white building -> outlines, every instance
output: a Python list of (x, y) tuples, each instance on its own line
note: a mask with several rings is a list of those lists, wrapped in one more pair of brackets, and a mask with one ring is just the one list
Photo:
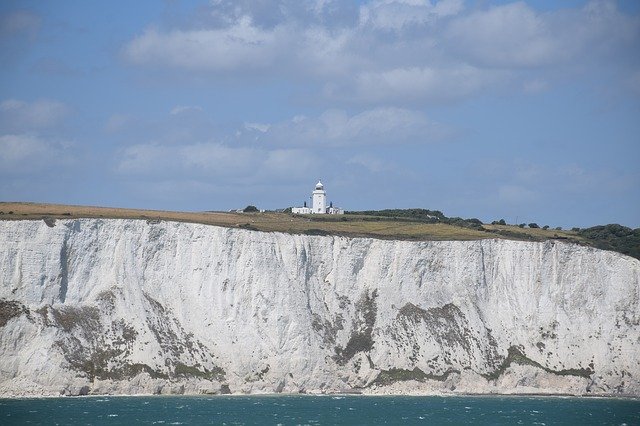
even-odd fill
[(303, 207), (296, 207), (292, 208), (292, 213), (297, 214), (344, 214), (344, 210), (333, 206), (332, 202), (327, 208), (326, 192), (321, 181), (318, 181), (313, 192), (311, 197), (312, 201), (312, 206), (308, 207), (306, 201)]

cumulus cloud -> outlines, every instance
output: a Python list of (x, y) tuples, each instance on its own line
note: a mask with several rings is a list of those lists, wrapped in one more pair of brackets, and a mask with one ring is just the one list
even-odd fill
[(161, 136), (147, 143), (136, 143), (121, 149), (117, 154), (114, 169), (116, 173), (134, 180), (149, 178), (164, 178), (169, 176), (176, 181), (198, 180), (205, 181), (214, 180), (222, 185), (237, 184), (257, 185), (265, 181), (293, 182), (292, 180), (317, 176), (328, 167), (341, 167), (355, 164), (372, 172), (390, 170), (391, 165), (362, 154), (362, 147), (377, 145), (382, 149), (400, 144), (422, 144), (440, 140), (446, 136), (446, 128), (430, 120), (421, 112), (404, 109), (387, 107), (368, 110), (358, 113), (351, 113), (336, 109), (328, 110), (316, 116), (296, 116), (288, 120), (272, 123), (243, 123), (236, 133), (232, 128), (227, 135), (217, 130), (215, 140), (184, 138), (179, 142), (171, 138)]
[(171, 109), (170, 114), (172, 115), (176, 115), (188, 113), (193, 113), (202, 112), (203, 110), (201, 107), (197, 106), (182, 106), (178, 105)]
[(350, 165), (356, 165), (362, 167), (371, 172), (376, 173), (386, 172), (390, 172), (395, 170), (397, 166), (391, 162), (366, 154), (358, 154), (348, 159), (346, 163)]
[(72, 145), (67, 142), (57, 142), (44, 139), (35, 135), (21, 134), (9, 134), (0, 136), (0, 174), (25, 174), (35, 172), (42, 172), (43, 169), (55, 169), (73, 163), (73, 155), (70, 149)]
[(309, 173), (317, 172), (319, 168), (318, 161), (322, 158), (309, 151), (301, 149), (276, 149), (266, 152), (263, 157), (262, 170), (262, 175), (267, 178), (283, 179), (287, 181), (307, 177)]
[[(392, 146), (400, 143), (419, 144), (442, 140), (447, 135), (445, 127), (430, 120), (421, 112), (397, 108), (376, 108), (353, 114), (340, 110), (328, 110), (315, 117), (296, 116), (289, 120), (273, 123), (244, 123), (243, 128), (238, 130), (239, 136), (229, 139), (219, 134), (220, 142), (190, 142), (176, 143), (164, 140), (128, 146), (119, 152), (115, 169), (117, 173), (130, 176), (171, 176), (175, 179), (218, 179), (222, 182), (237, 181), (257, 183), (261, 179), (279, 179), (283, 181), (306, 177), (322, 170), (324, 164), (332, 160), (327, 153), (353, 150), (363, 146)], [(371, 171), (389, 170), (389, 164), (385, 165), (370, 157), (350, 154), (347, 164), (357, 164)], [(332, 152), (325, 148), (336, 148)]]
[(378, 0), (362, 5), (360, 9), (360, 26), (369, 26), (378, 29), (399, 31), (414, 26), (424, 25), (443, 17), (452, 16), (460, 13), (464, 8), (463, 0), (442, 0), (434, 4), (427, 0)]
[(0, 126), (4, 131), (9, 132), (33, 131), (39, 129), (48, 128), (59, 124), (69, 114), (69, 109), (65, 104), (55, 101), (43, 99), (32, 102), (27, 102), (14, 99), (10, 99), (0, 102)]
[(256, 123), (245, 123), (244, 126), (245, 129), (251, 131), (251, 130), (255, 130), (260, 132), (263, 133), (267, 132), (270, 128), (270, 124)]
[(318, 25), (298, 30), (299, 35), (293, 47), (295, 56), (288, 58), (290, 64), (294, 69), (311, 76), (323, 78), (340, 76), (344, 77), (357, 70), (372, 66), (372, 61), (362, 49), (368, 48), (369, 40), (359, 38), (357, 32), (349, 28), (343, 28), (333, 29)]
[(468, 16), (462, 17), (454, 21), (448, 29), (447, 34), (459, 51), (474, 62), (489, 66), (535, 66), (552, 61), (563, 53), (563, 49), (549, 25), (547, 21), (524, 3), (520, 2), (494, 7), (488, 10), (476, 12)]
[(567, 64), (577, 60), (584, 63), (595, 55), (608, 54), (622, 47), (631, 47), (634, 39), (637, 43), (640, 26), (638, 20), (624, 15), (617, 11), (614, 1), (596, 0), (590, 2), (581, 9), (573, 10), (563, 10), (552, 13), (538, 12), (523, 2), (517, 2), (481, 10), (453, 20), (446, 31), (446, 39), (459, 58), (481, 66), (490, 67), (527, 68)]
[(122, 151), (117, 167), (117, 171), (125, 174), (144, 175), (152, 175), (169, 174), (174, 176), (188, 174), (211, 176), (241, 175), (250, 171), (255, 165), (257, 158), (251, 150), (242, 148), (236, 149), (213, 143), (201, 143), (177, 146), (173, 145), (163, 145), (155, 143), (131, 145)]
[(437, 141), (446, 136), (447, 130), (441, 125), (431, 121), (421, 112), (391, 107), (368, 110), (352, 115), (342, 110), (328, 110), (316, 117), (297, 116), (290, 120), (273, 124), (261, 132), (260, 139), (266, 144), (281, 146), (339, 147), (365, 145), (387, 145), (401, 143), (420, 143)]
[[(460, 99), (472, 95), (497, 81), (502, 73), (495, 71), (488, 71), (469, 66), (461, 66), (453, 68), (436, 68), (428, 67), (398, 68), (380, 72), (364, 72), (356, 76), (353, 89), (357, 98), (362, 100), (375, 101), (392, 100), (396, 101), (421, 100), (443, 101)], [(339, 93), (331, 93), (331, 97), (339, 97)], [(349, 94), (348, 89), (344, 89), (342, 93)]]
[[(636, 53), (640, 34), (640, 22), (635, 18), (621, 13), (613, 0), (593, 0), (581, 8), (541, 12), (522, 2), (465, 9), (463, 0), (370, 0), (355, 8), (347, 2), (282, 0), (276, 3), (220, 0), (211, 3), (207, 20), (194, 22), (193, 27), (167, 30), (149, 29), (124, 46), (125, 57), (134, 64), (151, 65), (218, 74), (256, 73), (307, 80), (316, 83), (321, 93), (332, 101), (357, 102), (380, 105), (459, 100), (474, 96), (482, 90), (518, 84), (530, 93), (539, 90), (541, 80), (548, 86), (553, 80), (544, 75), (542, 69), (559, 70), (563, 67), (588, 69), (594, 58), (627, 58)], [(532, 70), (542, 74), (536, 76), (525, 72)]]
[(253, 25), (251, 18), (247, 16), (242, 16), (224, 28), (192, 30), (175, 30), (165, 33), (150, 29), (134, 39), (126, 46), (124, 52), (126, 57), (135, 64), (157, 64), (193, 70), (229, 71), (241, 68), (258, 69), (270, 66), (286, 44), (286, 29), (280, 27), (270, 30), (262, 29)]
[(256, 182), (262, 179), (284, 178), (289, 179), (303, 176), (310, 170), (314, 169), (313, 156), (307, 151), (296, 149), (268, 149), (231, 146), (213, 142), (182, 145), (163, 145), (155, 143), (139, 144), (128, 147), (121, 152), (116, 169), (118, 173), (125, 175), (152, 176), (171, 176), (176, 179), (185, 179), (220, 178), (226, 181), (235, 179)]
[(17, 175), (35, 173), (43, 175), (52, 170), (58, 170), (62, 166), (68, 166), (74, 162), (75, 154), (70, 148), (74, 145), (63, 138), (56, 138), (51, 136), (57, 133), (56, 127), (60, 126), (69, 112), (69, 108), (65, 104), (55, 101), (43, 99), (29, 102), (13, 99), (8, 99), (0, 102), (0, 174), (8, 174)]
[(358, 17), (358, 6), (356, 2), (346, 2), (340, 0), (211, 0), (209, 14), (198, 14), (198, 23), (202, 25), (223, 26), (236, 21), (243, 16), (248, 16), (258, 26), (262, 28), (273, 28), (285, 22), (300, 22), (308, 25), (325, 24), (330, 23), (334, 26), (347, 26), (357, 23)]

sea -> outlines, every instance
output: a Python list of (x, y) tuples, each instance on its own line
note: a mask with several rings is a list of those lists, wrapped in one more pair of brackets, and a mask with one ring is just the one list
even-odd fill
[(325, 396), (297, 395), (277, 395), (273, 396), (155, 396), (81, 397), (0, 399), (0, 425), (23, 425), (28, 424), (57, 425), (126, 425), (139, 424), (162, 425), (197, 425), (201, 424), (230, 425), (451, 425), (473, 424), (479, 425), (640, 425), (640, 401), (635, 399), (512, 396), (391, 396), (332, 395)]

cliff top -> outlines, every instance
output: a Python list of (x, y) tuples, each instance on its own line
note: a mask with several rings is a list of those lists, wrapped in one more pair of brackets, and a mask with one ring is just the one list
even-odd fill
[(134, 219), (153, 221), (161, 220), (194, 223), (269, 232), (281, 232), (293, 234), (320, 235), (332, 235), (420, 241), (473, 240), (484, 239), (503, 239), (533, 241), (542, 241), (556, 239), (618, 252), (640, 259), (640, 228), (634, 229), (615, 224), (596, 226), (590, 228), (569, 230), (534, 228), (514, 225), (486, 224), (476, 219), (448, 218), (438, 211), (418, 209), (349, 212), (345, 215), (296, 215), (272, 212), (258, 213), (210, 212), (183, 212), (35, 203), (13, 202), (0, 202), (0, 220), (44, 220), (81, 218)]
[(325, 215), (295, 215), (284, 213), (183, 212), (49, 204), (0, 202), (0, 220), (30, 220), (87, 218), (161, 220), (196, 223), (269, 232), (282, 232), (296, 234), (321, 235), (335, 235), (389, 239), (418, 240), (473, 240), (489, 238), (499, 238), (540, 241), (548, 239), (565, 239), (580, 243), (586, 242), (576, 232), (568, 231), (522, 228), (509, 225), (493, 225), (485, 224), (469, 227), (464, 224), (439, 223), (429, 223), (422, 220), (403, 217), (393, 217), (371, 214)]

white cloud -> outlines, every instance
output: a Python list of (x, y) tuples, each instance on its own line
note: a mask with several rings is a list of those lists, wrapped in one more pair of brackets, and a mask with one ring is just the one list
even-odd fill
[(263, 133), (267, 132), (270, 128), (271, 127), (269, 124), (257, 123), (245, 123), (243, 127), (247, 130), (255, 130), (260, 132)]
[(477, 12), (454, 21), (448, 29), (447, 34), (458, 50), (475, 62), (483, 65), (500, 67), (509, 66), (535, 66), (548, 63), (557, 58), (562, 53), (560, 43), (555, 38), (549, 23), (523, 2), (517, 2)]
[(454, 19), (446, 32), (446, 40), (459, 58), (480, 66), (491, 67), (518, 68), (569, 65), (578, 63), (589, 63), (591, 58), (609, 54), (624, 46), (631, 48), (638, 38), (640, 25), (638, 20), (622, 15), (617, 11), (615, 2), (607, 0), (593, 0), (579, 10), (562, 10), (550, 13), (538, 12), (522, 1), (494, 7)]
[(8, 173), (17, 175), (31, 173), (47, 174), (50, 170), (59, 170), (59, 167), (71, 165), (75, 160), (75, 154), (71, 148), (73, 144), (63, 139), (56, 139), (49, 136), (41, 136), (42, 132), (50, 133), (55, 127), (60, 125), (69, 112), (69, 108), (60, 102), (43, 99), (29, 102), (13, 99), (9, 99), (0, 102), (0, 174)]
[(2, 148), (0, 152), (1, 159), (4, 164), (16, 163), (24, 160), (30, 157), (37, 156), (41, 156), (48, 152), (48, 146), (44, 142), (33, 136), (25, 135), (5, 135), (0, 137), (0, 145)]
[[(304, 81), (331, 101), (380, 105), (405, 105), (417, 102), (446, 102), (471, 98), (483, 90), (521, 87), (526, 93), (534, 93), (549, 86), (557, 73), (579, 70), (589, 73), (593, 64), (603, 67), (621, 65), (636, 53), (640, 39), (640, 21), (634, 17), (620, 13), (612, 0), (595, 0), (578, 9), (565, 8), (543, 13), (522, 1), (487, 7), (482, 5), (465, 11), (463, 0), (375, 0), (363, 2), (351, 20), (348, 2), (299, 2), (282, 0), (275, 3), (215, 1), (211, 5), (212, 22), (199, 22), (190, 29), (159, 30), (150, 29), (129, 42), (124, 49), (125, 55), (133, 64), (171, 67), (182, 70), (234, 75), (259, 74)], [(326, 19), (326, 12), (336, 19)]]
[(315, 156), (309, 151), (298, 149), (275, 149), (267, 152), (263, 165), (263, 170), (264, 176), (271, 178), (283, 178), (290, 181), (293, 178), (303, 178), (309, 175), (309, 173), (318, 170), (318, 162), (321, 157)]
[(29, 102), (13, 99), (8, 99), (0, 103), (0, 127), (6, 132), (27, 132), (39, 129), (51, 127), (59, 124), (69, 113), (69, 108), (64, 104), (56, 101), (43, 99), (37, 100), (33, 102)]
[(70, 164), (74, 161), (72, 152), (70, 150), (71, 144), (64, 142), (56, 142), (43, 139), (37, 136), (25, 134), (11, 134), (0, 136), (0, 174), (10, 173), (11, 174), (22, 174), (54, 169)]
[(384, 161), (380, 159), (367, 154), (358, 154), (348, 159), (346, 163), (351, 165), (357, 165), (363, 167), (371, 172), (375, 173), (395, 171), (396, 165), (388, 161)]
[[(222, 184), (238, 183), (255, 184), (272, 179), (289, 182), (293, 179), (315, 176), (336, 159), (330, 155), (341, 151), (326, 149), (331, 147), (350, 149), (360, 146), (381, 145), (394, 145), (400, 143), (423, 143), (439, 140), (444, 134), (443, 127), (429, 120), (423, 113), (399, 108), (377, 108), (354, 114), (341, 110), (328, 110), (317, 116), (295, 116), (289, 120), (276, 123), (244, 123), (237, 138), (226, 138), (219, 134), (218, 141), (193, 143), (184, 138), (179, 142), (161, 135), (153, 142), (132, 145), (122, 149), (117, 156), (115, 167), (117, 173), (137, 179), (141, 177), (164, 178), (169, 177), (175, 181), (213, 179)], [(382, 166), (351, 154), (353, 165), (358, 163), (365, 167), (382, 170)], [(172, 133), (167, 129), (162, 133)]]
[(367, 52), (363, 50), (370, 47), (366, 41), (358, 40), (358, 33), (353, 29), (332, 29), (316, 25), (305, 29), (295, 29), (297, 33), (296, 38), (294, 56), (290, 58), (290, 62), (299, 70), (304, 73), (323, 78), (330, 76), (344, 76), (353, 71), (371, 65), (371, 60), (367, 57)]
[(356, 77), (355, 86), (355, 98), (363, 100), (371, 101), (394, 100), (425, 100), (438, 101), (455, 100), (469, 96), (496, 82), (503, 73), (487, 71), (468, 66), (461, 66), (449, 69), (424, 67), (426, 68), (398, 68), (381, 72), (364, 72)]
[(369, 26), (378, 29), (399, 31), (408, 27), (424, 25), (434, 21), (440, 18), (455, 15), (459, 13), (465, 8), (462, 0), (442, 0), (434, 4), (427, 0), (378, 0), (362, 5), (360, 9), (360, 26)]
[(308, 152), (300, 149), (265, 149), (241, 147), (233, 147), (218, 143), (197, 143), (178, 146), (150, 143), (131, 146), (122, 151), (116, 168), (117, 172), (126, 175), (151, 176), (169, 176), (173, 179), (219, 178), (224, 180), (233, 179), (256, 182), (262, 179), (267, 179), (303, 177), (308, 171), (315, 169), (314, 157)]
[(287, 40), (286, 29), (280, 27), (270, 30), (265, 30), (254, 26), (249, 16), (243, 16), (225, 28), (212, 29), (190, 30), (183, 31), (179, 30), (162, 33), (154, 29), (150, 29), (134, 39), (125, 47), (124, 53), (129, 60), (137, 64), (157, 64), (193, 70), (228, 71), (236, 69), (260, 69), (272, 65), (276, 57), (282, 50), (282, 43)]
[(188, 113), (193, 113), (202, 112), (203, 110), (201, 107), (197, 106), (182, 106), (178, 105), (171, 109), (170, 114), (171, 115), (176, 115)]
[(202, 171), (206, 173), (216, 175), (221, 174), (225, 175), (230, 174), (243, 174), (247, 173), (256, 166), (259, 160), (255, 150), (247, 148), (232, 148), (220, 144), (210, 143), (200, 143), (184, 146), (178, 148), (178, 156), (177, 161), (189, 169), (194, 169)]
[(288, 121), (271, 125), (261, 138), (266, 143), (287, 146), (302, 146), (329, 147), (363, 145), (380, 145), (402, 143), (420, 143), (437, 141), (446, 136), (446, 128), (431, 121), (421, 112), (397, 108), (377, 108), (352, 115), (342, 110), (327, 110), (319, 116), (314, 118), (297, 116)]
[(228, 24), (236, 21), (243, 16), (247, 16), (260, 27), (269, 28), (275, 26), (284, 20), (298, 20), (309, 22), (324, 19), (327, 13), (336, 8), (340, 0), (258, 0), (210, 0), (210, 15), (213, 24)]

